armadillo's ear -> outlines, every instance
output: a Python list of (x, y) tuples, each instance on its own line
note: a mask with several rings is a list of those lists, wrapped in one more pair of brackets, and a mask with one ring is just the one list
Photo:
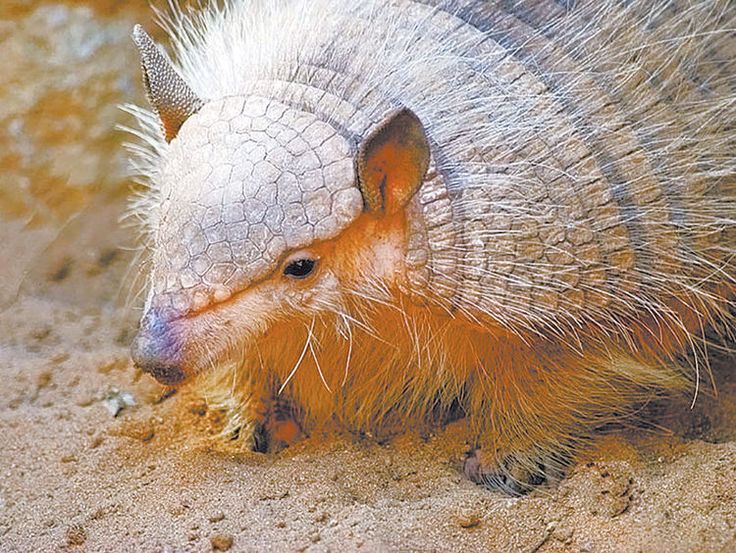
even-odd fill
[(185, 121), (202, 107), (203, 103), (196, 95), (172, 66), (169, 60), (140, 25), (135, 25), (133, 32), (133, 39), (140, 53), (144, 83), (149, 101), (159, 116), (166, 141), (170, 142), (174, 138)]
[(359, 187), (363, 196), (366, 210), (370, 212), (391, 214), (396, 212), (405, 206), (422, 183), (430, 163), (430, 146), (422, 123), (411, 110), (404, 108), (391, 113), (362, 143), (359, 148), (356, 166)]

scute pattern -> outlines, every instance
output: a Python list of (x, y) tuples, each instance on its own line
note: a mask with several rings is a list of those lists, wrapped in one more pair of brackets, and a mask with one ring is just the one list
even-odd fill
[(181, 315), (227, 299), (270, 273), (287, 251), (304, 247), (314, 242), (332, 238), (353, 221), (362, 210), (362, 198), (355, 184), (351, 144), (331, 126), (311, 114), (265, 98), (233, 96), (208, 103), (183, 126), (177, 138), (171, 143), (170, 154), (162, 171), (162, 203), (156, 235), (156, 254), (153, 259), (154, 305)]
[[(720, 312), (719, 280), (733, 281), (734, 205), (734, 133), (733, 6), (726, 0), (697, 3), (661, 0), (634, 2), (594, 2), (439, 0), (257, 0), (228, 3), (228, 10), (177, 18), (173, 40), (182, 76), (200, 98), (223, 98), (219, 110), (208, 107), (193, 120), (207, 131), (190, 137), (189, 175), (164, 173), (178, 162), (157, 141), (144, 174), (152, 184), (148, 225), (155, 235), (168, 208), (170, 188), (186, 181), (208, 197), (195, 199), (204, 207), (190, 208), (186, 191), (176, 194), (191, 220), (203, 222), (203, 232), (193, 234), (178, 257), (188, 270), (181, 277), (153, 276), (156, 289), (204, 285), (209, 298), (231, 294), (230, 283), (249, 284), (284, 250), (340, 231), (360, 204), (355, 187), (338, 192), (350, 162), (326, 164), (317, 150), (341, 152), (356, 144), (394, 108), (408, 107), (423, 121), (432, 145), (433, 168), (410, 205), (404, 282), (397, 283), (421, 304), (492, 321), (515, 331), (549, 334), (618, 334), (643, 313), (673, 315), (672, 304), (684, 304), (695, 313)], [(278, 184), (241, 195), (237, 188), (219, 189), (220, 181), (246, 182), (253, 175)], [(224, 142), (242, 161), (234, 166), (219, 162), (212, 145)], [(177, 259), (176, 252), (153, 246), (160, 265)], [(244, 116), (245, 97), (254, 97), (253, 112)], [(257, 134), (257, 140), (243, 142), (240, 131)], [(230, 248), (214, 249), (224, 235)], [(270, 124), (291, 117), (289, 125)], [(210, 174), (206, 159), (219, 170)], [(299, 170), (281, 170), (293, 162)], [(174, 156), (184, 156), (174, 142)]]

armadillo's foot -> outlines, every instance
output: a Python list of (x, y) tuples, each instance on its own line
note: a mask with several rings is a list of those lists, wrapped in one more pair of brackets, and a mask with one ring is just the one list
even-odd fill
[(206, 410), (214, 414), (213, 419), (216, 423), (212, 433), (215, 443), (219, 443), (228, 448), (236, 448), (261, 452), (275, 452), (296, 442), (303, 436), (299, 417), (300, 410), (287, 398), (276, 393), (271, 386), (256, 386), (246, 375), (224, 367), (204, 375), (197, 383), (196, 394), (206, 405)]
[(275, 452), (291, 445), (303, 437), (303, 431), (297, 420), (296, 409), (287, 401), (280, 398), (276, 398), (264, 403), (263, 410), (260, 414), (259, 421), (256, 427), (253, 444), (253, 450), (260, 452)]
[(491, 490), (514, 496), (524, 495), (541, 485), (559, 481), (564, 475), (565, 468), (569, 463), (569, 456), (537, 454), (532, 455), (510, 454), (503, 457), (499, 460), (495, 455), (484, 455), (480, 449), (475, 449), (469, 453), (465, 460), (463, 469), (465, 474), (470, 480)]

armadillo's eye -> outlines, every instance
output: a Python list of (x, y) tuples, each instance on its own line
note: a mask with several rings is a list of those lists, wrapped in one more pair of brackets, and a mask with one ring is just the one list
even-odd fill
[(316, 259), (304, 258), (298, 258), (287, 263), (284, 268), (283, 272), (285, 276), (295, 279), (302, 279), (308, 277), (315, 270), (317, 263)]

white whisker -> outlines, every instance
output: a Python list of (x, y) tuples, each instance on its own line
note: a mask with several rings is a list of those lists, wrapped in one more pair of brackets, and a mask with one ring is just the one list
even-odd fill
[(293, 377), (297, 371), (303, 360), (305, 356), (310, 344), (310, 340), (315, 323), (315, 319), (313, 317), (311, 325), (308, 329), (308, 334), (302, 351), (296, 363), (291, 371), (279, 389), (276, 395), (280, 395)]

